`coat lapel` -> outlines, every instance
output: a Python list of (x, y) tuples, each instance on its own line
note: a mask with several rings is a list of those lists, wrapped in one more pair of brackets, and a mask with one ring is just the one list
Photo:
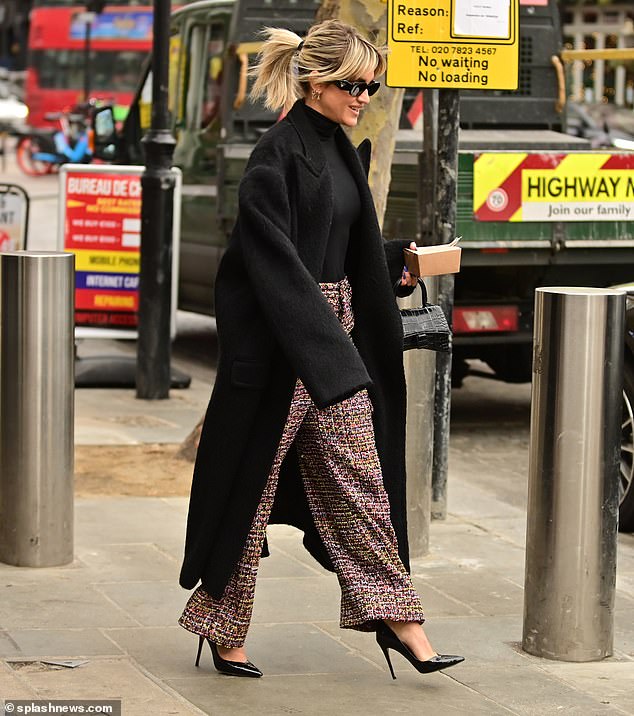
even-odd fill
[(287, 119), (295, 128), (298, 133), (301, 142), (303, 146), (304, 156), (315, 175), (319, 176), (323, 171), (326, 165), (326, 158), (322, 148), (320, 140), (316, 132), (302, 107), (303, 101), (299, 99), (294, 105), (287, 115)]
[(325, 157), (319, 137), (301, 106), (302, 101), (298, 100), (288, 114), (286, 118), (296, 130), (302, 145), (303, 153), (295, 155), (297, 187), (298, 197), (297, 206), (301, 207), (302, 215), (297, 217), (297, 225), (302, 227), (302, 235), (297, 237), (298, 255), (316, 281), (320, 281), (327, 248), (327, 243), (333, 218), (333, 208), (334, 200), (331, 174), (328, 170)]
[[(298, 237), (298, 251), (303, 262), (316, 280), (320, 280), (327, 247), (327, 242), (333, 217), (334, 196), (331, 176), (319, 137), (301, 105), (302, 100), (298, 100), (285, 118), (295, 127), (302, 144), (303, 154), (296, 154), (298, 190), (300, 198), (298, 205), (304, 207), (304, 214), (298, 218), (298, 224), (304, 227), (302, 236)], [(363, 238), (365, 250), (376, 251), (380, 260), (384, 261), (380, 230), (376, 217), (374, 202), (367, 180), (370, 165), (371, 143), (369, 139), (364, 140), (356, 150), (342, 129), (338, 129), (335, 135), (338, 147), (357, 185), (361, 203), (361, 217), (358, 227), (358, 235)]]
[(365, 138), (357, 148), (357, 153), (362, 164), (366, 177), (367, 178), (369, 174), (371, 154), (371, 142), (369, 138)]

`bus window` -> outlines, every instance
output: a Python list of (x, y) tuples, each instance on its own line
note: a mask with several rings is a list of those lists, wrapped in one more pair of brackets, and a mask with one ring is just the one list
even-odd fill
[(43, 115), (84, 101), (84, 87), (87, 79), (91, 98), (106, 100), (125, 108), (132, 100), (140, 69), (151, 48), (153, 10), (147, 2), (145, 7), (134, 5), (108, 8), (97, 16), (91, 26), (91, 55), (88, 78), (86, 74), (85, 49), (86, 26), (83, 21), (81, 7), (35, 7), (30, 16), (29, 50), (25, 88), (25, 101), (30, 110), (29, 121), (34, 126), (47, 126)]
[[(70, 50), (38, 50), (31, 54), (31, 65), (39, 76), (39, 86), (43, 89), (72, 89), (79, 90), (83, 89), (85, 60), (83, 53)], [(139, 70), (146, 56), (145, 52), (128, 51), (115, 54), (91, 53), (92, 87), (96, 90), (110, 89), (120, 92), (133, 92), (136, 86)]]

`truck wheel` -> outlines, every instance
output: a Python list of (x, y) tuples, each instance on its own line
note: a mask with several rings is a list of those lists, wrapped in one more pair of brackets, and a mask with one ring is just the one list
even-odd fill
[(623, 412), (621, 442), (620, 480), (619, 487), (619, 531), (626, 532), (634, 532), (634, 400), (634, 366), (626, 359), (624, 378), (623, 403)]

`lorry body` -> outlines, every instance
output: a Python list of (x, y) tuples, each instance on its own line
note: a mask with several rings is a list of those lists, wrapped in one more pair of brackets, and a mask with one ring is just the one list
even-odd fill
[[(520, 84), (517, 91), (462, 91), (456, 234), (462, 236), (462, 268), (455, 281), (454, 334), (454, 381), (458, 384), (468, 371), (467, 359), (477, 358), (486, 362), (500, 379), (513, 382), (530, 381), (534, 290), (537, 286), (558, 285), (607, 286), (632, 280), (634, 257), (634, 222), (621, 214), (610, 220), (580, 221), (564, 213), (581, 202), (561, 203), (561, 219), (552, 216), (558, 205), (551, 201), (549, 218), (523, 221), (521, 167), (544, 170), (534, 181), (548, 182), (557, 167), (569, 166), (569, 183), (600, 181), (602, 168), (615, 167), (620, 181), (634, 183), (634, 165), (627, 156), (605, 150), (594, 152), (586, 140), (563, 134), (565, 116), (556, 105), (561, 95), (561, 79), (550, 59), (561, 50), (561, 33), (555, 3), (534, 5), (522, 0), (520, 23)], [(179, 308), (214, 315), (214, 278), (236, 216), (238, 184), (255, 142), (279, 117), (245, 99), (246, 70), (257, 49), (257, 32), (267, 25), (285, 26), (303, 36), (320, 3), (316, 0), (284, 3), (201, 0), (173, 12), (170, 51), (170, 108), (176, 144), (174, 162), (183, 172)], [(405, 127), (398, 132), (383, 231), (385, 237), (419, 240), (421, 226), (419, 187), (422, 130)], [(118, 147), (118, 159), (126, 163), (142, 163), (141, 138), (150, 125), (150, 78), (146, 73), (128, 115)], [(416, 91), (406, 93), (405, 110), (419, 101)], [(634, 214), (634, 188), (629, 204)], [(481, 179), (480, 166), (490, 167)], [(493, 182), (487, 195), (486, 181)], [(404, 111), (402, 126), (408, 125)]]

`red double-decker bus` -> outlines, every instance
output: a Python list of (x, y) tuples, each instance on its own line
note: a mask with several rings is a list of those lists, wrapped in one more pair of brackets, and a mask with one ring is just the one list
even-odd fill
[[(81, 6), (67, 7), (36, 7), (31, 11), (25, 101), (29, 108), (29, 123), (34, 127), (49, 126), (43, 116), (48, 112), (55, 112), (83, 101), (86, 75), (86, 13)], [(140, 74), (140, 67), (152, 47), (152, 6), (124, 5), (110, 5), (100, 14), (93, 16), (91, 24), (89, 75), (90, 98), (108, 101), (125, 108), (130, 102)]]

